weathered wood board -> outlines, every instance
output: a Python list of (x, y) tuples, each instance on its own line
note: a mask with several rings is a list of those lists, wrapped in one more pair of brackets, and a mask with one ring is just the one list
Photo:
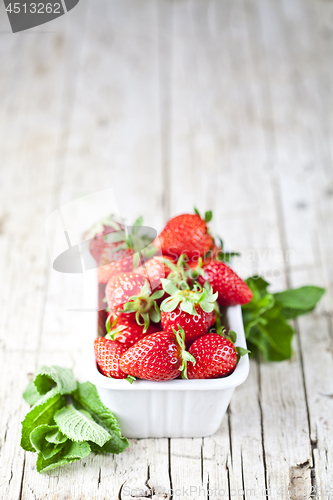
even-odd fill
[[(12, 35), (1, 3), (0, 16), (0, 176), (0, 365), (3, 373), (0, 380), (0, 495), (3, 500), (40, 499), (75, 500), (143, 498), (172, 498), (249, 499), (326, 499), (333, 495), (333, 442), (332, 438), (333, 392), (333, 88), (333, 3), (327, 0), (83, 0), (68, 14), (49, 25)], [(297, 321), (293, 358), (287, 362), (269, 365), (252, 361), (248, 380), (236, 390), (226, 417), (216, 435), (202, 439), (131, 440), (131, 447), (119, 456), (91, 456), (75, 464), (44, 475), (36, 473), (34, 455), (20, 450), (20, 423), (27, 408), (21, 397), (28, 376), (39, 364), (56, 363), (72, 366), (77, 376), (83, 378), (80, 337), (86, 325), (83, 313), (65, 311), (69, 297), (78, 292), (79, 283), (51, 269), (44, 234), (45, 217), (64, 203), (107, 188), (114, 189), (121, 214), (130, 222), (143, 213), (147, 225), (160, 230), (167, 218), (197, 206), (202, 211), (211, 208), (215, 212), (211, 228), (243, 255), (235, 264), (241, 276), (262, 273), (275, 289), (312, 283), (327, 287), (327, 293), (316, 312)]]

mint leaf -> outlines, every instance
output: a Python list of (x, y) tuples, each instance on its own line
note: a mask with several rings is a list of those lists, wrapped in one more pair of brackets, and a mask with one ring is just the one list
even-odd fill
[(49, 471), (57, 467), (68, 464), (81, 459), (89, 455), (91, 449), (88, 443), (85, 442), (79, 443), (68, 441), (60, 452), (48, 459), (44, 459), (43, 454), (40, 452), (38, 455), (36, 466), (38, 473)]
[(54, 419), (62, 433), (70, 439), (75, 442), (91, 441), (102, 447), (110, 438), (110, 435), (100, 426), (95, 422), (89, 413), (84, 410), (78, 410), (72, 405), (68, 405), (55, 413)]
[[(86, 410), (90, 412), (96, 422), (109, 433), (110, 439), (104, 446), (108, 450), (104, 449), (98, 451), (106, 451), (110, 453), (119, 453), (125, 450), (129, 445), (128, 440), (124, 437), (122, 437), (120, 428), (116, 418), (114, 415), (101, 401), (95, 386), (89, 382), (84, 383), (78, 383), (78, 389), (72, 394), (75, 406)], [(95, 446), (93, 451), (96, 451)]]
[(271, 348), (285, 359), (289, 359), (292, 354), (292, 347), (291, 345), (294, 332), (293, 328), (281, 317), (277, 317), (277, 318), (269, 320), (265, 326), (261, 326), (261, 328), (265, 333), (269, 341)]
[[(64, 447), (64, 442), (55, 444), (47, 441), (46, 436), (51, 433), (58, 430), (57, 426), (52, 426), (44, 424), (37, 427), (31, 432), (30, 437), (31, 443), (36, 451), (40, 452), (45, 460), (49, 459), (58, 453)], [(64, 439), (67, 440), (67, 438)]]
[(23, 397), (26, 402), (31, 406), (33, 406), (40, 398), (41, 400), (41, 395), (38, 391), (35, 385), (33, 380), (29, 382), (29, 383), (23, 394)]
[(22, 422), (21, 446), (24, 450), (33, 452), (36, 451), (32, 444), (31, 445), (30, 436), (31, 432), (37, 427), (43, 424), (49, 424), (53, 422), (53, 417), (56, 411), (66, 405), (66, 400), (64, 396), (55, 392), (55, 388), (48, 392), (50, 393), (45, 394), (31, 409)]
[(268, 288), (270, 284), (265, 280), (261, 277), (257, 275), (251, 277), (246, 280), (250, 287), (251, 287), (251, 282), (255, 287), (261, 294), (266, 293), (267, 293), (267, 288)]
[(256, 350), (250, 345), (252, 344), (261, 351), (265, 360), (270, 361), (282, 361), (290, 358), (292, 354), (292, 340), (294, 332), (292, 328), (283, 317), (277, 317), (271, 319), (269, 318), (264, 322), (257, 323), (254, 327), (251, 328), (248, 334), (247, 341), (249, 347), (251, 351)]
[(58, 444), (64, 443), (67, 439), (67, 437), (62, 434), (59, 430), (58, 427), (55, 426), (55, 430), (54, 431), (50, 431), (45, 437), (46, 440), (51, 443)]
[[(43, 366), (39, 370), (33, 382), (29, 383), (24, 393), (25, 400), (30, 404), (34, 404), (23, 420), (22, 425), (21, 447), (27, 451), (38, 452), (36, 467), (38, 472), (44, 472), (80, 459), (88, 455), (92, 449), (98, 453), (119, 453), (129, 446), (128, 440), (122, 435), (116, 418), (109, 409), (104, 406), (100, 400), (96, 387), (89, 382), (82, 384), (76, 383), (71, 370), (55, 366)], [(70, 398), (76, 406), (67, 403)]]
[(242, 306), (243, 322), (244, 322), (245, 334), (247, 338), (252, 327), (262, 322), (262, 315), (267, 311), (273, 307), (275, 303), (274, 296), (267, 292), (267, 288), (270, 284), (258, 276), (253, 277), (249, 278), (246, 281), (253, 293), (253, 297), (250, 303)]
[(69, 394), (75, 390), (77, 386), (77, 384), (74, 378), (72, 370), (65, 368), (57, 366), (41, 366), (35, 376), (34, 383), (38, 391), (41, 395), (45, 394), (54, 388), (59, 394)]
[(245, 280), (253, 293), (253, 297), (250, 303), (242, 306), (242, 311), (244, 326), (247, 342), (252, 353), (258, 350), (262, 352), (264, 359), (271, 361), (280, 361), (291, 358), (292, 353), (292, 340), (294, 332), (287, 320), (312, 311), (324, 293), (324, 289), (313, 286), (307, 286), (296, 289), (287, 290), (283, 292), (272, 294), (268, 292), (269, 283), (259, 276), (254, 276)]
[(274, 294), (275, 301), (281, 306), (281, 311), (284, 316), (288, 318), (295, 318), (301, 314), (305, 314), (312, 311), (325, 293), (325, 289), (315, 286), (304, 286), (299, 288), (287, 290), (286, 291)]
[[(34, 382), (37, 392), (33, 390), (30, 382), (24, 393), (25, 399), (30, 403), (36, 400), (34, 405), (26, 416), (22, 423), (21, 447), (27, 451), (35, 451), (30, 439), (30, 435), (33, 430), (40, 425), (45, 424), (50, 424), (53, 420), (54, 413), (65, 405), (66, 401), (63, 395), (73, 392), (76, 388), (77, 384), (70, 369), (64, 368), (57, 366), (41, 366), (35, 377)], [(37, 393), (41, 396), (37, 400)]]

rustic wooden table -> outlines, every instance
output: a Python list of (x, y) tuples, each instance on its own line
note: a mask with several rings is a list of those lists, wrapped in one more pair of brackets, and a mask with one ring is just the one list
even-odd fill
[[(83, 0), (69, 14), (39, 28), (13, 35), (1, 2), (0, 37), (0, 162), (1, 178), (0, 261), (1, 339), (0, 486), (2, 500), (31, 499), (104, 499), (131, 498), (119, 492), (122, 484), (145, 489), (144, 498), (166, 499), (154, 487), (174, 489), (174, 498), (244, 499), (333, 498), (333, 361), (333, 262), (333, 96), (332, 91), (333, 1), (325, 0)], [(328, 292), (315, 313), (297, 320), (293, 359), (279, 364), (252, 363), (248, 380), (237, 389), (219, 432), (206, 439), (156, 439), (131, 440), (130, 448), (120, 456), (92, 456), (70, 466), (40, 476), (35, 469), (35, 456), (20, 449), (20, 423), (28, 408), (21, 396), (29, 374), (42, 363), (72, 366), (77, 376), (84, 378), (81, 361), (81, 340), (85, 325), (85, 314), (65, 311), (68, 297), (76, 293), (75, 284), (69, 285), (68, 276), (51, 271), (43, 227), (47, 216), (62, 204), (89, 193), (112, 187), (124, 216), (131, 220), (142, 212), (146, 223), (160, 230), (168, 217), (196, 207), (215, 211), (212, 228), (243, 254), (236, 267), (243, 277), (259, 272), (272, 282), (274, 290), (311, 283), (327, 287)]]

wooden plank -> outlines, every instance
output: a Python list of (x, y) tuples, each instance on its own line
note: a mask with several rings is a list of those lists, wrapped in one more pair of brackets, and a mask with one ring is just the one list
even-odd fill
[[(318, 138), (321, 131), (331, 123), (321, 121), (317, 99), (310, 98), (317, 88), (326, 89), (322, 97), (331, 103), (324, 78), (332, 78), (328, 69), (329, 37), (323, 41), (318, 30), (330, 28), (331, 6), (315, 3), (314, 38), (307, 31), (313, 3), (287, 2), (175, 2), (156, 7), (154, 2), (91, 3), (76, 95), (68, 90), (66, 103), (74, 102), (73, 121), (69, 121), (72, 111), (63, 112), (55, 86), (63, 80), (59, 68), (51, 88), (58, 97), (53, 131), (64, 133), (58, 149), (53, 138), (45, 138), (58, 167), (63, 160), (65, 185), (58, 200), (51, 201), (53, 164), (48, 158), (46, 171), (34, 178), (24, 172), (22, 186), (14, 186), (24, 161), (23, 155), (11, 175), (6, 167), (5, 203), (14, 224), (19, 225), (22, 216), (6, 192), (13, 191), (24, 203), (26, 219), (36, 221), (18, 237), (7, 224), (0, 245), (4, 273), (1, 302), (9, 313), (0, 320), (7, 348), (29, 347), (31, 354), (7, 353), (7, 367), (19, 362), (23, 373), (7, 371), (0, 388), (9, 410), (1, 415), (4, 443), (2, 451), (3, 498), (20, 498), (23, 452), (18, 453), (19, 423), (26, 408), (17, 391), (16, 379), (23, 385), (25, 370), (33, 371), (43, 309), (46, 264), (42, 263), (36, 246), (45, 244), (41, 226), (47, 212), (44, 203), (56, 205), (112, 184), (120, 194), (122, 211), (129, 220), (140, 210), (159, 229), (169, 211), (166, 194), (163, 201), (163, 181), (172, 185), (170, 208), (172, 214), (188, 211), (195, 202), (201, 210), (213, 207), (216, 216), (213, 228), (244, 253), (237, 267), (243, 276), (259, 268), (276, 287), (285, 286), (286, 269), (283, 262), (289, 249), (295, 260), (287, 262), (288, 278), (293, 286), (308, 280), (331, 285), (330, 218), (333, 212), (329, 191), (331, 179), (330, 150)], [(260, 498), (266, 482), (274, 494), (280, 486), (296, 486), (299, 475), (310, 486), (313, 458), (317, 484), (321, 489), (331, 482), (332, 448), (328, 436), (330, 397), (332, 328), (330, 316), (314, 316), (300, 320), (300, 345), (295, 342), (295, 356), (289, 363), (258, 367), (252, 362), (249, 380), (235, 392), (228, 416), (215, 436), (203, 440), (170, 440), (170, 483), (167, 440), (132, 440), (130, 449), (118, 457), (91, 457), (70, 467), (39, 477), (34, 468), (35, 456), (27, 454), (22, 498), (106, 498), (117, 495), (122, 484), (135, 488), (156, 486), (174, 487), (196, 486), (222, 488), (229, 495), (249, 498), (253, 487)], [(77, 283), (69, 286), (60, 274), (51, 276), (38, 362), (72, 365), (77, 376), (82, 376), (78, 339), (84, 324), (84, 315), (64, 312), (68, 295), (77, 289)], [(42, 76), (45, 60), (56, 35), (42, 49), (28, 40), (20, 59), (11, 58), (0, 79), (0, 88), (9, 96), (2, 108), (1, 123), (13, 133), (18, 127), (10, 115), (16, 96), (21, 96), (15, 110), (26, 109), (27, 115), (37, 109), (47, 131), (49, 111), (41, 111), (44, 84), (55, 75)], [(26, 143), (25, 131), (20, 132), (19, 140), (1, 141), (4, 164), (14, 166), (14, 147), (29, 155), (29, 165), (47, 158), (44, 149), (29, 149), (38, 139), (40, 128), (25, 120), (31, 131)], [(22, 241), (31, 234), (38, 235), (23, 247), (27, 259), (38, 259), (25, 278), (40, 287), (39, 305), (36, 293), (31, 293), (22, 309), (22, 319), (16, 316), (17, 303), (21, 296), (12, 292), (22, 273)], [(40, 72), (39, 98), (23, 88), (23, 83), (36, 80), (28, 61)], [(306, 168), (313, 156), (324, 160), (318, 176)], [(22, 69), (22, 81), (10, 82), (9, 76)], [(317, 312), (331, 311), (329, 299)], [(73, 15), (71, 28), (82, 29)], [(321, 261), (313, 241), (318, 237)], [(27, 203), (32, 192), (37, 193), (35, 202)], [(68, 32), (60, 43), (70, 45)], [(309, 226), (309, 232), (302, 235), (298, 229)], [(330, 130), (325, 129), (325, 139), (331, 140)], [(11, 53), (13, 42), (5, 42)], [(319, 55), (319, 38), (324, 52)], [(309, 137), (316, 141), (310, 149)], [(136, 164), (139, 172), (131, 175)], [(171, 177), (166, 179), (168, 164)], [(300, 100), (294, 96), (301, 89)]]
[[(2, 217), (2, 233), (7, 240), (6, 269), (6, 280), (1, 291), (1, 299), (5, 310), (2, 334), (3, 344), (7, 349), (25, 348), (31, 351), (36, 350), (39, 342), (41, 312), (44, 301), (45, 282), (48, 268), (44, 231), (44, 221), (49, 212), (57, 176), (57, 165), (55, 158), (57, 154), (65, 105), (63, 89), (68, 67), (72, 65), (74, 55), (69, 38), (65, 41), (64, 33), (45, 33), (28, 37), (24, 34), (11, 35), (17, 40), (14, 46), (11, 41), (11, 36), (2, 35), (3, 45), (9, 50), (3, 56), (4, 66), (7, 66), (5, 57), (8, 58), (8, 72), (2, 90), (4, 95), (0, 122), (2, 129), (7, 131), (1, 138), (2, 173), (4, 181), (1, 185)], [(17, 285), (25, 280), (21, 287)]]
[(61, 195), (61, 203), (65, 203), (81, 196), (108, 188), (113, 188), (121, 215), (131, 224), (139, 213), (153, 227), (161, 229), (163, 209), (162, 199), (163, 189), (162, 183), (160, 109), (158, 51), (158, 16), (156, 3), (148, 0), (139, 3), (128, 0), (121, 2), (103, 0), (97, 3), (90, 2), (88, 26), (78, 81), (73, 119), (69, 133), (68, 148), (64, 174), (64, 184), (66, 188)]
[[(332, 408), (333, 402), (332, 391), (333, 369), (332, 349), (333, 345), (332, 326), (332, 318), (322, 313), (319, 308), (312, 314), (297, 319), (299, 339), (302, 350), (302, 359), (305, 385), (307, 396), (307, 406), (311, 437), (314, 472), (312, 486), (316, 491), (318, 498), (323, 499), (327, 496), (333, 480), (332, 464), (333, 460), (333, 443), (329, 429), (333, 426), (332, 417)], [(293, 287), (301, 286), (304, 282), (312, 282), (317, 270), (313, 269), (291, 274)], [(321, 369), (324, 365), (325, 370)]]
[[(173, 59), (171, 187), (172, 191), (172, 213), (191, 210), (192, 204), (197, 204), (201, 210), (213, 207), (215, 223), (212, 227), (245, 254), (240, 266), (243, 275), (253, 267), (253, 262), (248, 260), (247, 250), (254, 249), (252, 225), (258, 225), (259, 191), (264, 187), (258, 181), (262, 172), (252, 180), (250, 173), (252, 165), (263, 159), (262, 138), (257, 130), (249, 138), (244, 134), (238, 135), (239, 131), (252, 130), (243, 125), (246, 106), (239, 103), (244, 97), (238, 82), (243, 80), (244, 75), (238, 73), (249, 69), (245, 65), (247, 40), (243, 32), (239, 33), (230, 21), (240, 8), (229, 3), (184, 2), (175, 8), (174, 21), (175, 36)], [(217, 435), (204, 439), (202, 450), (200, 440), (172, 440), (171, 467), (173, 487), (207, 485), (215, 491), (224, 491), (226, 495), (235, 494), (243, 497), (243, 490), (260, 489), (265, 488), (261, 438), (260, 413), (257, 393), (256, 365), (249, 382), (237, 390), (231, 402), (230, 422), (224, 421)], [(248, 439), (247, 415), (250, 407), (253, 412), (253, 420), (258, 423), (253, 426), (253, 441), (261, 443), (255, 455)], [(199, 454), (203, 454), (203, 476), (199, 479)], [(267, 201), (273, 218), (275, 214), (275, 208), (266, 190)], [(248, 141), (257, 145), (255, 152), (248, 153)], [(264, 254), (262, 261), (269, 267), (266, 252), (259, 252)], [(265, 247), (264, 228), (260, 234)], [(184, 193), (181, 186), (190, 186)], [(227, 46), (232, 46), (232, 54), (228, 51)], [(232, 449), (232, 460), (229, 449), (230, 445)], [(244, 164), (251, 166), (244, 170)], [(279, 236), (274, 235), (276, 243)]]
[[(278, 45), (272, 36), (272, 26), (267, 26), (266, 17), (262, 24), (266, 37), (267, 52), (271, 57), (266, 59), (270, 75), (279, 70), (280, 79), (272, 76), (270, 80), (276, 136), (276, 172), (279, 185), (279, 202), (282, 208), (282, 231), (285, 237), (284, 242), (288, 250), (292, 249), (293, 259), (287, 263), (292, 272), (289, 276), (291, 283), (300, 285), (310, 282), (321, 285), (325, 284), (326, 265), (320, 258), (320, 249), (317, 242), (323, 240), (325, 246), (327, 235), (323, 238), (319, 236), (317, 211), (320, 181), (322, 177), (319, 166), (327, 154), (320, 148), (323, 125), (316, 97), (318, 72), (322, 63), (317, 39), (313, 37), (313, 18), (308, 11), (310, 3), (296, 2), (284, 3), (282, 11), (274, 9), (276, 14), (267, 16), (270, 21), (281, 18), (277, 24), (282, 42)], [(290, 487), (298, 486), (299, 490), (306, 487), (306, 497), (310, 495), (312, 486), (329, 484), (327, 474), (327, 453), (323, 452), (323, 443), (314, 448), (313, 423), (317, 421), (317, 399), (315, 403), (312, 396), (316, 393), (315, 381), (311, 379), (311, 388), (308, 388), (308, 372), (311, 368), (315, 339), (311, 338), (309, 320), (301, 319), (299, 323), (301, 327), (301, 338), (306, 338), (307, 342), (301, 342), (300, 358), (306, 391), (312, 449), (312, 455), (303, 462), (299, 462), (290, 468)], [(314, 456), (318, 457), (318, 467), (315, 463), (315, 477), (311, 478), (311, 468)], [(293, 169), (288, 168), (288, 156), (293, 154)], [(304, 408), (298, 408), (299, 412), (304, 416)], [(303, 450), (302, 454), (305, 459), (307, 451)], [(325, 303), (317, 311), (322, 311)], [(290, 127), (293, 122), (298, 126)], [(326, 356), (323, 350), (321, 357)], [(319, 497), (323, 492), (322, 487)]]
[[(333, 98), (330, 82), (332, 81), (332, 70), (330, 62), (330, 56), (332, 49), (332, 40), (327, 35), (332, 28), (332, 5), (323, 3), (307, 2), (307, 46), (312, 55), (313, 67), (311, 74), (311, 78), (307, 78), (304, 87), (299, 104), (301, 110), (306, 108), (307, 112), (303, 114), (303, 120), (307, 128), (314, 131), (311, 147), (315, 161), (315, 174), (313, 178), (313, 193), (317, 230), (315, 236), (317, 243), (317, 263), (321, 266), (317, 273), (323, 286), (327, 287), (327, 293), (323, 303), (327, 312), (332, 313), (333, 293), (332, 267), (331, 263), (333, 232), (331, 221), (333, 214), (333, 201), (332, 194), (333, 176), (332, 172), (333, 156), (332, 124), (333, 120), (332, 108)], [(306, 102), (313, 102), (312, 108), (307, 110)]]
[[(170, 158), (171, 216), (184, 212), (192, 212), (194, 206), (203, 211), (209, 208), (215, 209), (214, 189), (216, 166), (216, 143), (214, 118), (209, 112), (215, 95), (210, 88), (214, 81), (212, 72), (215, 42), (211, 37), (207, 18), (208, 4), (202, 1), (198, 2), (185, 1), (181, 3), (174, 2), (170, 32), (171, 58), (172, 65), (170, 74), (171, 96), (170, 128), (171, 132)], [(219, 457), (222, 444), (226, 442), (229, 449), (228, 439), (224, 433), (215, 440), (203, 439), (171, 439), (170, 467), (172, 488), (177, 498), (182, 499), (190, 495), (194, 498), (200, 498), (198, 494), (206, 496), (208, 483), (220, 488), (225, 488), (228, 496), (228, 488), (226, 462), (228, 449)], [(218, 454), (218, 463), (213, 462)]]
[[(311, 458), (311, 451), (306, 414), (306, 405), (299, 354), (295, 348), (295, 356), (291, 362), (269, 365), (261, 364), (259, 374), (259, 396), (262, 425), (264, 452), (264, 459), (266, 470), (266, 486), (272, 490), (267, 495), (274, 497), (281, 488), (288, 488), (298, 470), (297, 465), (305, 462)], [(271, 250), (277, 250), (283, 258), (287, 249), (283, 247), (283, 233), (277, 230), (277, 225), (279, 212), (275, 204), (274, 178), (271, 173), (268, 162), (271, 158), (269, 149), (264, 156), (262, 149), (261, 134), (265, 135), (264, 124), (271, 120), (270, 109), (265, 100), (260, 99), (256, 102), (256, 88), (261, 88), (265, 79), (265, 69), (272, 74), (270, 76), (273, 80), (273, 66), (262, 67), (262, 59), (256, 59), (257, 49), (263, 52), (267, 42), (258, 35), (258, 11), (254, 8), (243, 11), (240, 7), (236, 27), (242, 33), (242, 16), (246, 15), (249, 52), (243, 49), (252, 70), (244, 90), (240, 85), (234, 85), (239, 94), (238, 99), (240, 111), (243, 109), (240, 138), (241, 147), (248, 148), (244, 134), (251, 129), (252, 121), (249, 117), (257, 116), (258, 123), (258, 131), (252, 126), (252, 135), (249, 131), (252, 142), (251, 155), (257, 165), (251, 165), (251, 173), (256, 180), (256, 184), (253, 198), (262, 202), (260, 206), (261, 211), (271, 213), (271, 222), (266, 227), (260, 224), (260, 215), (254, 218), (255, 223), (251, 229), (256, 238), (253, 248), (264, 247), (267, 231), (276, 237)], [(263, 22), (270, 37), (268, 57), (273, 56), (278, 40), (273, 38), (284, 26), (278, 14), (280, 7), (278, 3), (269, 11), (267, 5), (260, 5), (260, 15), (264, 18)], [(274, 254), (267, 254), (266, 261), (266, 269), (282, 271), (275, 276), (275, 285), (283, 286), (285, 272), (283, 259), (275, 263)], [(242, 74), (238, 67), (243, 68), (241, 62), (238, 66), (234, 63), (235, 81), (242, 82)], [(266, 147), (270, 144), (271, 138), (267, 136), (264, 143)], [(234, 58), (234, 44), (229, 44)], [(289, 387), (289, 380), (293, 380), (293, 387)], [(252, 114), (244, 111), (253, 108)], [(241, 220), (238, 228), (243, 226)], [(274, 70), (279, 71), (275, 64)], [(257, 46), (251, 40), (256, 40)], [(264, 197), (268, 194), (268, 200)]]
[[(150, 226), (160, 229), (163, 220), (161, 148), (160, 144), (159, 85), (157, 12), (155, 3), (151, 1), (140, 3), (129, 1), (120, 3), (105, 1), (88, 5), (87, 29), (79, 63), (79, 70), (72, 118), (67, 127), (68, 137), (64, 147), (64, 182), (59, 197), (59, 205), (109, 187), (113, 189), (122, 215), (131, 223), (141, 212)], [(120, 496), (137, 489), (151, 491), (160, 499), (158, 486), (169, 490), (168, 455), (168, 440), (131, 440), (131, 447), (119, 456), (90, 456), (73, 466), (54, 471), (49, 478), (49, 492), (54, 491), (60, 481), (62, 486), (58, 492), (59, 498), (80, 498), (85, 495), (90, 498), (106, 498)], [(85, 329), (86, 313), (67, 311), (71, 296), (80, 293), (80, 279), (52, 271), (48, 285), (39, 363), (52, 358), (52, 350), (62, 351), (66, 359), (71, 352), (69, 362), (79, 377), (85, 378), (81, 357), (81, 337)], [(34, 494), (42, 496), (46, 489), (45, 479), (36, 482), (34, 469), (29, 476), (29, 484), (35, 482)], [(23, 493), (29, 498), (29, 487)]]
[(9, 498), (14, 500), (20, 498), (24, 477), (23, 473), (24, 469), (26, 453), (20, 448), (21, 428), (21, 423), (27, 410), (27, 406), (22, 397), (22, 394), (25, 389), (28, 382), (27, 374), (34, 371), (35, 367), (35, 357), (34, 353), (15, 352), (6, 353), (0, 349), (0, 359), (2, 370), (2, 374), (0, 382), (0, 397), (2, 410), (0, 416), (0, 498), (4, 500)]
[(57, 155), (65, 105), (63, 87), (65, 83), (66, 71), (73, 63), (76, 48), (72, 46), (65, 26), (63, 30), (55, 35), (51, 33), (35, 34), (29, 37), (25, 33), (13, 35), (1, 34), (1, 56), (3, 63), (1, 86), (3, 96), (0, 119), (0, 127), (7, 132), (1, 135), (1, 170), (4, 181), (1, 185), (1, 259), (4, 269), (1, 291), (2, 312), (1, 317), (2, 363), (4, 374), (1, 380), (2, 422), (1, 470), (3, 474), (1, 484), (1, 498), (20, 498), (23, 493), (25, 454), (19, 446), (21, 428), (20, 423), (28, 407), (21, 398), (27, 381), (26, 374), (36, 369), (36, 351), (38, 347), (45, 295), (45, 285), (48, 267), (44, 231), (44, 220), (50, 209), (54, 192), (54, 182), (58, 165), (55, 159)]

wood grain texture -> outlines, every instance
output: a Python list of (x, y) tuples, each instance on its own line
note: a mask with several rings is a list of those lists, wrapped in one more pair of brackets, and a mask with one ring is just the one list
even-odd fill
[[(333, 488), (332, 395), (333, 365), (333, 269), (332, 262), (333, 222), (333, 98), (332, 93), (333, 3), (323, 0), (139, 0), (82, 0), (73, 12), (29, 33), (11, 34), (0, 3), (0, 90), (2, 98), (0, 109), (0, 276), (0, 361), (3, 372), (0, 381), (0, 498), (4, 500), (39, 499), (72, 500), (122, 498), (172, 498), (186, 499), (311, 498), (326, 500), (328, 488)], [(217, 434), (204, 439), (131, 440), (131, 447), (119, 456), (90, 456), (82, 461), (44, 475), (36, 474), (35, 456), (19, 449), (20, 423), (27, 408), (21, 397), (28, 376), (40, 364), (62, 364), (73, 368), (77, 378), (84, 379), (79, 338), (85, 327), (85, 314), (66, 311), (70, 298), (80, 291), (80, 282), (50, 269), (44, 235), (44, 218), (64, 203), (107, 188), (114, 189), (120, 211), (129, 223), (142, 213), (147, 224), (159, 231), (167, 218), (197, 206), (202, 211), (213, 208), (212, 230), (243, 255), (234, 264), (241, 276), (260, 273), (271, 282), (274, 290), (311, 283), (326, 287), (328, 292), (314, 314), (297, 320), (293, 359), (281, 364), (262, 364), (252, 361), (249, 379), (235, 391), (227, 414)]]

